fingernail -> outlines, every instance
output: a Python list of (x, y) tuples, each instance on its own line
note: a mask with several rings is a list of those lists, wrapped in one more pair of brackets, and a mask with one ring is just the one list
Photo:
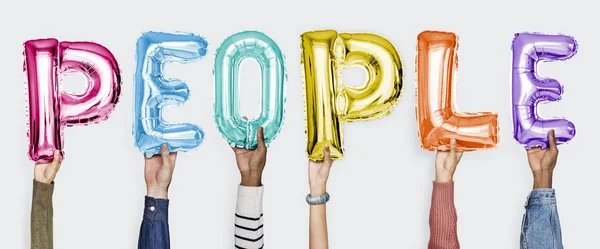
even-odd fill
[(329, 146), (326, 146), (325, 149), (326, 152), (330, 152), (330, 150)]

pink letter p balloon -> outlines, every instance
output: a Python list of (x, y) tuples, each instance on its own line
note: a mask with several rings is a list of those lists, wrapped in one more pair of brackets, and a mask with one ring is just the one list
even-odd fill
[[(62, 131), (65, 126), (85, 125), (105, 120), (114, 109), (119, 97), (121, 80), (120, 71), (116, 60), (110, 51), (101, 45), (90, 42), (60, 42), (55, 39), (38, 39), (25, 42), (25, 69), (27, 76), (27, 82), (29, 102), (29, 157), (37, 163), (48, 162), (52, 161), (54, 151), (59, 150), (63, 156), (62, 146), (63, 142)], [(84, 91), (75, 93), (63, 91), (60, 86), (60, 79), (67, 74), (82, 74), (86, 80), (86, 86)]]

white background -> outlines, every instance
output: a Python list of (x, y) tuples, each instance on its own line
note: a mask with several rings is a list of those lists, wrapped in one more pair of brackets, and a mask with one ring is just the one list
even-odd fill
[[(0, 7), (2, 29), (0, 71), (3, 77), (1, 96), (3, 152), (0, 176), (0, 248), (28, 248), (33, 164), (27, 157), (27, 148), (22, 43), (30, 39), (52, 37), (67, 41), (92, 40), (109, 48), (120, 63), (123, 79), (122, 96), (116, 110), (107, 121), (85, 127), (67, 128), (64, 133), (66, 158), (57, 177), (54, 198), (55, 248), (136, 248), (145, 191), (142, 154), (134, 148), (131, 134), (135, 43), (144, 31), (186, 31), (205, 36), (209, 43), (208, 56), (193, 65), (167, 65), (167, 76), (185, 80), (192, 92), (191, 100), (182, 107), (166, 110), (168, 120), (195, 123), (204, 129), (208, 137), (197, 150), (179, 155), (171, 190), (170, 221), (172, 248), (233, 248), (233, 216), (239, 175), (231, 149), (221, 137), (213, 120), (213, 62), (216, 49), (227, 36), (245, 30), (260, 30), (276, 41), (285, 55), (288, 74), (286, 116), (281, 132), (269, 149), (267, 166), (263, 176), (266, 248), (308, 248), (308, 206), (303, 199), (308, 191), (305, 147), (303, 94), (300, 60), (300, 35), (304, 32), (321, 29), (334, 29), (340, 32), (369, 32), (384, 36), (397, 47), (404, 66), (404, 93), (391, 115), (375, 121), (351, 123), (345, 126), (345, 158), (334, 165), (327, 188), (333, 197), (328, 205), (330, 244), (332, 248), (426, 248), (429, 235), (428, 222), (434, 154), (419, 147), (415, 117), (415, 80), (414, 65), (417, 34), (425, 30), (444, 30), (454, 32), (460, 36), (458, 102), (462, 111), (489, 111), (499, 113), (501, 142), (495, 150), (466, 153), (455, 176), (461, 248), (517, 248), (524, 201), (533, 184), (524, 149), (513, 140), (510, 97), (511, 43), (514, 33), (528, 31), (570, 34), (580, 43), (579, 52), (570, 61), (541, 65), (539, 74), (557, 79), (566, 87), (562, 101), (542, 107), (542, 114), (567, 117), (576, 124), (577, 136), (568, 144), (562, 146), (555, 178), (565, 248), (589, 248), (596, 244), (600, 217), (595, 187), (600, 170), (593, 152), (600, 136), (594, 127), (598, 126), (597, 94), (600, 90), (597, 78), (600, 37), (595, 29), (599, 19), (592, 1), (498, 1), (474, 4), (456, 1), (322, 1), (210, 1), (55, 1), (15, 1)], [(244, 113), (255, 114), (259, 96), (257, 66), (243, 68), (243, 92)], [(344, 76), (346, 84), (360, 84), (365, 75), (353, 71)], [(78, 79), (70, 78), (64, 87), (78, 89)]]

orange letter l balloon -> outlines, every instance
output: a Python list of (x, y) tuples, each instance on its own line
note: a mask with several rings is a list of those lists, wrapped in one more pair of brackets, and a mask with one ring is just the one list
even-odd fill
[(454, 33), (431, 31), (425, 31), (418, 35), (417, 74), (417, 115), (418, 129), (422, 148), (429, 150), (445, 150), (449, 149), (450, 138), (455, 138), (457, 142), (457, 149), (463, 151), (469, 151), (486, 148), (494, 148), (498, 143), (498, 127), (497, 114), (487, 112), (473, 113), (459, 112), (454, 101), (454, 74), (458, 67), (457, 60), (458, 38)]

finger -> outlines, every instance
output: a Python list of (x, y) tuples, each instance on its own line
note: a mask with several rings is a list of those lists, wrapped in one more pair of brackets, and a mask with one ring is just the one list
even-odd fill
[(450, 155), (452, 156), (456, 156), (456, 138), (455, 140), (454, 138), (450, 140)]
[(526, 149), (527, 154), (535, 153), (541, 150), (541, 148), (536, 146), (537, 147), (533, 147), (529, 149)]
[(243, 116), (244, 121), (245, 120), (248, 120), (247, 116)]
[(259, 127), (257, 131), (258, 148), (261, 149), (266, 149), (266, 145), (264, 139), (264, 131), (263, 127)]
[(324, 166), (328, 169), (332, 166), (333, 162), (332, 158), (331, 160), (331, 154), (329, 145), (324, 148)]
[(550, 130), (548, 134), (549, 146), (550, 151), (554, 152), (558, 152), (557, 146), (556, 143), (555, 131), (553, 130), (554, 129)]

